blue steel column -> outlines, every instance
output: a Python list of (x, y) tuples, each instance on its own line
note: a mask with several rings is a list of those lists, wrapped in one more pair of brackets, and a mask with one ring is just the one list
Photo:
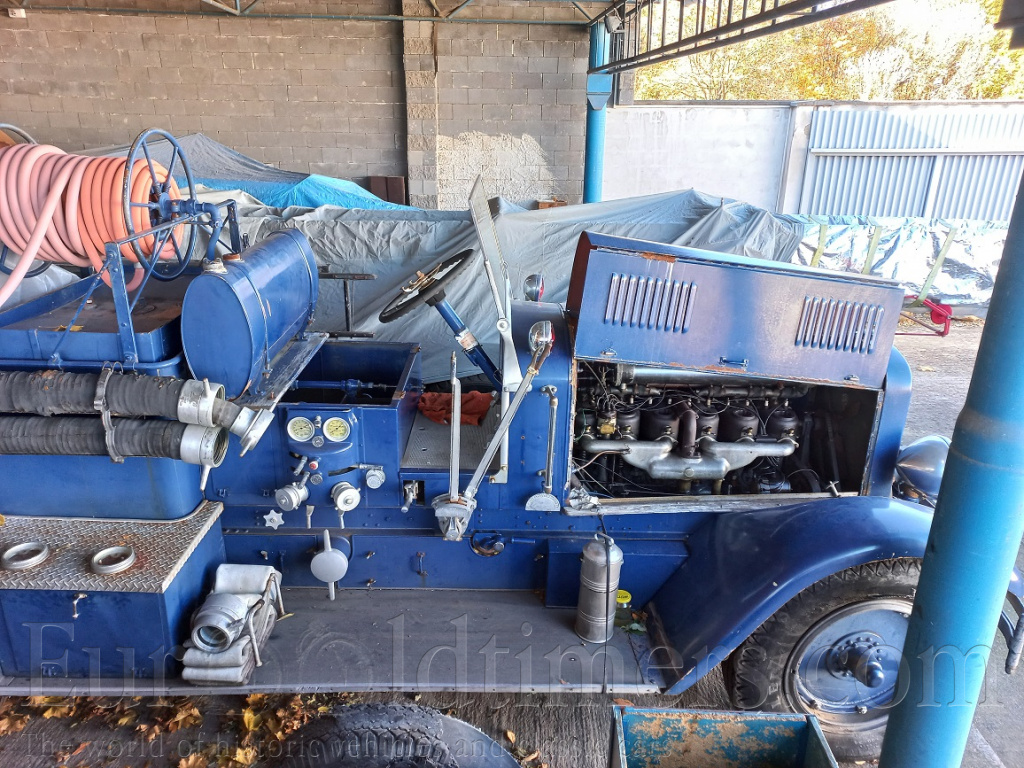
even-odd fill
[(1024, 534), (1024, 303), (1024, 192), (1018, 193), (965, 407), (958, 418), (937, 504), (905, 646), (905, 662), (899, 687), (907, 693), (891, 713), (881, 759), (881, 768), (956, 768), (960, 766), (1011, 570)]
[[(604, 167), (606, 108), (611, 95), (613, 76), (602, 74), (589, 74), (587, 80), (587, 105), (583, 203), (600, 202), (603, 194), (603, 177)], [(610, 52), (611, 37), (604, 23), (598, 22), (590, 26), (589, 69), (607, 65)]]

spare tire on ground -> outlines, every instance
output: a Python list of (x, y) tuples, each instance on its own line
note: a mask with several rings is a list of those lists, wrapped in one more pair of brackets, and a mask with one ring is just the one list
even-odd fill
[(277, 768), (430, 768), (500, 768), (518, 766), (518, 762), (495, 742), (472, 726), (428, 708), (401, 704), (365, 704), (340, 707), (303, 727), (289, 738), (275, 758), (265, 764)]

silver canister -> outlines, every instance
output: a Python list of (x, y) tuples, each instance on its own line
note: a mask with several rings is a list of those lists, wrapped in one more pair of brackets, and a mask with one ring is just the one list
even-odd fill
[(605, 643), (613, 636), (617, 593), (623, 557), (623, 552), (610, 537), (599, 535), (586, 544), (583, 550), (580, 580), (580, 587), (575, 630), (578, 636), (586, 642)]

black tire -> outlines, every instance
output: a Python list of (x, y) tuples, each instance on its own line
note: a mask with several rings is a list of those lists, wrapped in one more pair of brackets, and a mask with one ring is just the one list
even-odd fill
[(411, 705), (366, 704), (336, 708), (333, 712), (303, 727), (282, 746), (282, 756), (266, 761), (277, 768), (431, 768), (459, 768), (449, 747), (441, 738), (443, 726), (441, 716), (435, 710)]
[[(907, 615), (914, 597), (920, 572), (920, 560), (898, 559), (870, 563), (834, 574), (812, 585), (793, 598), (755, 631), (723, 664), (724, 679), (733, 706), (738, 709), (807, 714), (815, 714), (834, 754), (840, 760), (873, 760), (879, 756), (887, 718), (887, 707), (882, 706), (853, 714), (826, 713), (801, 699), (795, 675), (796, 655), (813, 632), (820, 632), (833, 616), (848, 616), (860, 606), (907, 604)], [(873, 631), (866, 624), (863, 631)]]

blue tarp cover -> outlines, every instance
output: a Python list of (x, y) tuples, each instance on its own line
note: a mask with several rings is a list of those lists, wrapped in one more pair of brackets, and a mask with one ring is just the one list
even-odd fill
[[(202, 134), (189, 134), (178, 139), (191, 168), (194, 181), (216, 190), (241, 190), (256, 198), (266, 205), (274, 208), (332, 206), (350, 209), (379, 210), (412, 210), (407, 207), (382, 200), (352, 181), (317, 175), (313, 175), (278, 169), (255, 160)], [(156, 140), (149, 145), (153, 159), (165, 165), (170, 162), (171, 148), (167, 141)], [(105, 155), (126, 155), (128, 146), (98, 151)], [(184, 174), (174, 173), (179, 184), (184, 183)]]

